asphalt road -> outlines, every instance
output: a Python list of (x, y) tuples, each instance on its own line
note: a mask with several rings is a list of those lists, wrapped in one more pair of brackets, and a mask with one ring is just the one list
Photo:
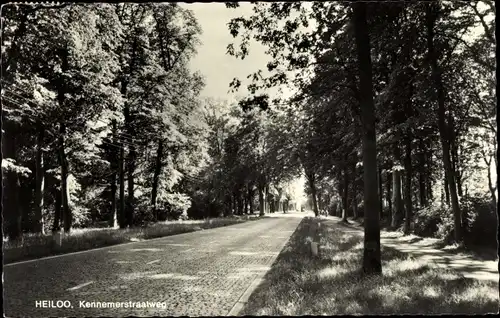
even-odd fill
[[(266, 272), (302, 219), (307, 213), (286, 214), (276, 213), (265, 219), (219, 228), (200, 231), (72, 254), (4, 266), (4, 312), (7, 317), (90, 316), (216, 316), (227, 315), (252, 283)], [(160, 302), (155, 308), (151, 303)]]

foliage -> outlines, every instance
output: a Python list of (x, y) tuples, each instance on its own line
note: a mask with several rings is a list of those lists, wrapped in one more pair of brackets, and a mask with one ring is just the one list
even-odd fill
[[(63, 184), (69, 188), (68, 211), (63, 205), (63, 215), (68, 215), (74, 227), (85, 227), (104, 221), (111, 222), (115, 215), (121, 220), (121, 200), (126, 201), (127, 218), (121, 226), (143, 224), (155, 219), (150, 198), (156, 191), (160, 208), (171, 217), (178, 218), (189, 206), (182, 184), (187, 177), (182, 171), (199, 172), (209, 159), (205, 145), (207, 125), (199, 121), (201, 103), (198, 96), (204, 84), (201, 75), (189, 70), (189, 61), (195, 52), (201, 30), (191, 11), (174, 4), (68, 4), (50, 6), (12, 4), (4, 7), (5, 29), (2, 39), (2, 69), (5, 75), (2, 96), (6, 102), (2, 112), (5, 134), (3, 170), (8, 173), (5, 215), (10, 227), (6, 234), (13, 237), (21, 233), (13, 231), (20, 219), (29, 232), (29, 223), (41, 222), (43, 231), (62, 221), (63, 216), (55, 217), (57, 198), (67, 196), (59, 191)], [(37, 168), (47, 180), (43, 188), (35, 188)], [(121, 181), (119, 173), (120, 149), (124, 151), (123, 163), (126, 176)], [(24, 177), (32, 174), (30, 182), (16, 185), (14, 173)], [(62, 180), (61, 156), (65, 157), (67, 176)], [(119, 197), (120, 182), (126, 179), (124, 198)], [(41, 217), (32, 212), (36, 205), (43, 205)], [(24, 200), (9, 193), (27, 193)]]
[[(414, 227), (435, 233), (438, 222), (433, 215), (442, 215), (446, 220), (441, 226), (440, 235), (446, 238), (457, 223), (449, 224), (453, 219), (461, 222), (460, 210), (469, 210), (459, 202), (450, 220), (440, 208), (431, 206), (438, 181), (443, 180), (445, 167), (453, 182), (447, 186), (455, 197), (465, 197), (467, 190), (487, 183), (492, 200), (496, 202), (496, 178), (489, 171), (496, 163), (496, 129), (493, 112), (495, 104), (493, 49), (496, 43), (493, 34), (495, 6), (492, 1), (474, 1), (468, 4), (445, 1), (431, 4), (411, 3), (390, 4), (382, 3), (366, 3), (368, 32), (370, 37), (373, 90), (376, 114), (377, 158), (381, 182), (385, 187), (378, 192), (381, 200), (388, 195), (385, 184), (392, 181), (394, 170), (398, 169), (404, 182), (401, 191), (406, 197), (404, 209), (398, 209), (398, 213), (406, 210), (412, 221), (421, 222)], [(228, 28), (235, 41), (227, 47), (228, 54), (243, 59), (249, 54), (251, 39), (264, 45), (271, 60), (266, 70), (258, 69), (247, 77), (253, 81), (248, 87), (252, 94), (241, 103), (246, 110), (253, 104), (267, 110), (285, 103), (286, 113), (293, 114), (293, 120), (282, 121), (292, 143), (286, 151), (295, 165), (300, 164), (308, 178), (308, 194), (320, 191), (328, 193), (325, 200), (317, 193), (319, 205), (345, 198), (353, 204), (352, 196), (358, 199), (356, 204), (363, 207), (362, 184), (364, 169), (357, 169), (363, 152), (361, 140), (364, 126), (361, 122), (361, 101), (366, 94), (361, 92), (353, 19), (354, 3), (252, 3), (252, 15), (236, 17), (230, 21)], [(269, 88), (290, 85), (296, 93), (288, 102), (258, 94)], [(473, 219), (463, 213), (466, 230)], [(425, 207), (412, 218), (412, 207)], [(230, 84), (236, 90), (241, 84), (238, 78)], [(436, 21), (432, 28), (428, 24), (434, 13)], [(231, 10), (239, 5), (225, 4)], [(436, 99), (438, 90), (444, 100)], [(323, 178), (332, 179), (326, 185)], [(418, 192), (417, 201), (411, 196)]]
[[(463, 216), (463, 225), (465, 233), (464, 240), (466, 244), (489, 246), (495, 247), (496, 241), (496, 216), (490, 200), (484, 195), (478, 195), (474, 196), (461, 197), (461, 205)], [(454, 225), (451, 209), (436, 202), (415, 212), (414, 228), (415, 234), (425, 236), (436, 237), (442, 239), (446, 242), (450, 243), (453, 237)]]
[(163, 209), (166, 214), (166, 218), (170, 220), (176, 220), (180, 218), (185, 218), (187, 211), (191, 205), (191, 198), (181, 193), (168, 193), (163, 196), (159, 196), (159, 205), (160, 209)]

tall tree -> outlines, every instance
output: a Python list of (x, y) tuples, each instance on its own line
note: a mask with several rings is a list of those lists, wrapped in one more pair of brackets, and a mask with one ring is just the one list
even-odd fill
[(363, 158), (364, 184), (365, 188), (364, 201), (365, 209), (364, 213), (365, 219), (364, 225), (365, 229), (365, 242), (363, 258), (363, 268), (366, 273), (381, 273), (382, 269), (380, 255), (380, 230), (379, 219), (380, 215), (377, 188), (377, 169), (375, 119), (375, 114), (373, 98), (372, 77), (371, 52), (367, 21), (366, 15), (367, 11), (365, 3), (355, 3), (353, 6), (353, 21), (357, 50), (359, 74), (360, 105), (361, 111), (361, 121), (363, 125), (362, 139), (363, 149)]

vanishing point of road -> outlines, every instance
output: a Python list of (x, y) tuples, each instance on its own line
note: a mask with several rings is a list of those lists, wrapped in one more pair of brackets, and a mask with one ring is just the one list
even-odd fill
[[(241, 306), (241, 299), (246, 297), (259, 280), (268, 270), (304, 216), (312, 213), (270, 214), (268, 218), (229, 226), (193, 232), (151, 240), (131, 243), (37, 260), (4, 265), (4, 312), (7, 317), (91, 316), (221, 316), (236, 313)], [(88, 302), (166, 302), (166, 307), (130, 308), (87, 308)], [(44, 308), (40, 305), (43, 300), (51, 301), (54, 307), (63, 303), (70, 308)]]

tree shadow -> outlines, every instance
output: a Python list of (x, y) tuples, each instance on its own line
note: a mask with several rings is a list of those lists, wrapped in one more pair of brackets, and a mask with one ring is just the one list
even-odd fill
[[(364, 241), (361, 235), (345, 236), (347, 231), (335, 231), (336, 222), (328, 221), (321, 221), (320, 232), (325, 235), (325, 244), (333, 246), (316, 258), (310, 257), (308, 245), (302, 242), (308, 234), (312, 220), (304, 219), (290, 240), (290, 249), (286, 252), (282, 252), (269, 272), (265, 275), (265, 280), (252, 295), (244, 314), (266, 313), (270, 315), (344, 315), (427, 314), (460, 313), (471, 314), (497, 312), (498, 308), (498, 298), (491, 297), (492, 283), (462, 277), (451, 270), (441, 269), (416, 260), (414, 265), (410, 257), (416, 253), (408, 253), (382, 245), (381, 250), (383, 266), (383, 273), (379, 276), (365, 276), (361, 268), (363, 253), (361, 248), (354, 247)], [(426, 250), (417, 250), (419, 255), (425, 255)], [(357, 228), (341, 223), (345, 228)], [(399, 266), (403, 261), (407, 264)], [(328, 231), (334, 226), (334, 231)], [(443, 258), (443, 262), (450, 261)]]
[(408, 243), (415, 243), (423, 240), (423, 238), (421, 237), (416, 237), (414, 238), (413, 238), (407, 241), (404, 242)]

